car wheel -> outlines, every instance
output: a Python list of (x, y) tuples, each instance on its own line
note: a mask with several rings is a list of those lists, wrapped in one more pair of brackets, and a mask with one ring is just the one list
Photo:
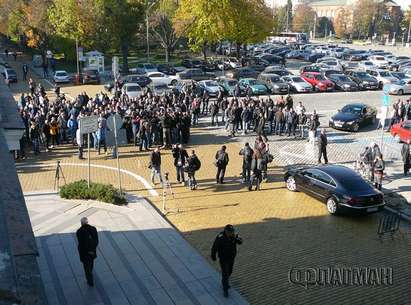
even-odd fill
[(335, 199), (331, 197), (331, 198), (328, 199), (326, 204), (327, 210), (329, 213), (329, 214), (333, 215), (337, 214), (338, 210), (338, 204)]
[(295, 192), (297, 189), (295, 180), (293, 176), (289, 176), (286, 181), (286, 186), (289, 191)]
[(175, 86), (177, 84), (177, 80), (172, 80), (171, 83), (172, 86)]
[(401, 139), (399, 134), (395, 134), (397, 135), (394, 135), (394, 138), (397, 143), (401, 143)]
[(404, 93), (404, 92), (401, 88), (398, 92), (399, 95), (403, 95)]
[(381, 82), (379, 82), (379, 89), (382, 89), (383, 87), (383, 83)]
[(354, 132), (358, 132), (359, 128), (360, 127), (358, 123), (355, 123), (353, 126), (353, 130)]

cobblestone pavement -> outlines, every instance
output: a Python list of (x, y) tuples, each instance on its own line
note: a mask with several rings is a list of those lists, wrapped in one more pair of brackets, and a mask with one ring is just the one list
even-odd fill
[[(209, 258), (211, 242), (225, 224), (233, 223), (246, 242), (240, 247), (233, 276), (233, 285), (251, 304), (264, 305), (300, 305), (304, 304), (371, 305), (387, 304), (408, 305), (411, 293), (408, 288), (410, 279), (409, 250), (411, 243), (408, 226), (401, 227), (404, 235), (380, 241), (376, 234), (381, 213), (358, 218), (354, 216), (334, 217), (328, 215), (323, 204), (303, 194), (287, 192), (282, 181), (283, 165), (288, 164), (275, 154), (276, 159), (269, 169), (269, 182), (264, 183), (260, 192), (249, 192), (240, 183), (241, 160), (238, 154), (240, 143), (247, 138), (229, 139), (220, 129), (210, 128), (194, 129), (190, 148), (194, 148), (202, 161), (202, 167), (198, 175), (199, 189), (193, 192), (182, 186), (174, 183), (175, 200), (168, 196), (167, 204), (170, 210), (166, 217), (204, 257)], [(393, 267), (394, 271), (394, 286), (347, 287), (303, 287), (289, 283), (289, 270), (294, 267), (320, 267), (341, 266)], [(18, 163), (18, 173), (24, 191), (51, 189), (54, 181), (54, 170), (46, 164), (55, 164), (56, 159), (60, 159), (67, 182), (86, 177), (86, 167), (66, 166), (65, 163), (87, 163), (76, 159), (74, 148), (60, 147), (49, 153), (43, 153), (35, 158), (31, 156), (25, 161)], [(122, 168), (147, 179), (149, 175), (147, 170), (148, 154), (137, 152), (136, 147), (120, 148)], [(214, 185), (215, 166), (211, 163), (215, 152), (223, 143), (227, 145), (231, 160), (227, 172), (227, 183), (223, 185)], [(155, 196), (142, 183), (125, 173), (122, 177), (124, 189), (128, 192), (145, 196), (161, 211), (162, 205), (161, 196)], [(92, 180), (117, 184), (115, 171), (99, 168), (92, 168)], [(170, 172), (171, 180), (176, 181), (170, 151), (165, 151), (162, 169)], [(115, 161), (92, 153), (92, 164), (115, 167)], [(272, 139), (273, 150), (279, 151), (294, 141), (280, 141)], [(298, 142), (297, 154), (305, 153), (305, 144)], [(344, 147), (350, 143), (340, 143), (340, 147)], [(161, 194), (161, 189), (157, 187), (156, 191)], [(330, 153), (331, 159), (337, 158)], [(284, 150), (291, 153), (295, 150)]]

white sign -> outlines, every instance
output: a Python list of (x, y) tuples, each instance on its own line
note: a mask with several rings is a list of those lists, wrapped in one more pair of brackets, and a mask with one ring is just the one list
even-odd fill
[(381, 106), (381, 113), (379, 115), (380, 120), (383, 130), (385, 126), (386, 117), (387, 119), (389, 110), (388, 106)]
[(86, 134), (96, 132), (98, 129), (98, 116), (94, 115), (91, 116), (83, 117), (79, 119), (79, 123), (80, 133), (82, 134)]
[[(121, 117), (118, 113), (114, 113), (116, 114), (110, 116), (107, 120), (107, 126), (109, 129), (114, 131), (115, 128), (118, 131), (122, 127), (123, 123), (123, 121)], [(115, 118), (116, 124), (114, 124), (114, 116)]]

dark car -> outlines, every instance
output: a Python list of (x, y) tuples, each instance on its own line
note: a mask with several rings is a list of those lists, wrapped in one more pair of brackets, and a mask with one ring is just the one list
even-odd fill
[(317, 72), (317, 73), (321, 72), (321, 68), (317, 65), (308, 65), (310, 66), (305, 66), (301, 67), (299, 71), (300, 73), (301, 74), (307, 72)]
[(203, 69), (205, 65), (204, 61), (196, 59), (183, 59), (181, 65), (186, 68), (196, 68)]
[(307, 52), (305, 53), (304, 54), (304, 60), (310, 62), (314, 63), (318, 61), (317, 60), (325, 56), (325, 54), (317, 53), (313, 53)]
[(285, 58), (290, 59), (303, 59), (303, 51), (299, 50), (293, 50), (291, 51), (286, 54), (285, 53)]
[(76, 75), (76, 76), (82, 84), (94, 83), (99, 84), (100, 84), (100, 76), (98, 71), (94, 69), (83, 69), (83, 71), (79, 74), (81, 75)]
[(263, 73), (268, 74), (275, 74), (280, 76), (281, 77), (286, 76), (293, 75), (290, 71), (282, 67), (277, 65), (278, 66), (269, 66), (264, 69)]
[(357, 61), (366, 60), (367, 59), (369, 55), (367, 52), (359, 50), (350, 50), (345, 53), (344, 52), (342, 58), (345, 60), (353, 61)]
[(124, 83), (135, 83), (139, 84), (140, 87), (145, 87), (151, 83), (152, 81), (148, 76), (144, 75), (139, 75), (133, 74), (131, 75), (127, 75), (124, 79)]
[(358, 71), (346, 71), (346, 73), (353, 81), (357, 83), (360, 89), (365, 90), (378, 90), (379, 88), (379, 84), (378, 80), (367, 73), (366, 72)]
[(286, 186), (289, 191), (301, 191), (325, 203), (328, 212), (333, 215), (337, 214), (344, 211), (354, 211), (366, 213), (371, 213), (381, 211), (385, 205), (383, 193), (375, 189), (353, 170), (341, 165), (320, 165), (318, 166), (289, 169), (284, 176)]
[(357, 131), (363, 126), (367, 125), (374, 124), (376, 120), (377, 111), (375, 108), (365, 104), (360, 103), (346, 104), (338, 113), (331, 117), (329, 121), (329, 126), (336, 129), (352, 131)]
[(178, 73), (176, 75), (179, 80), (190, 79), (198, 81), (203, 80), (211, 79), (215, 78), (215, 75), (212, 73), (205, 72), (201, 69), (197, 68), (192, 68), (194, 69), (188, 69)]
[(337, 90), (346, 91), (357, 91), (359, 90), (359, 86), (352, 80), (347, 76), (343, 74), (331, 74), (327, 76), (328, 79), (334, 83), (335, 87)]
[[(221, 77), (217, 79), (217, 81), (220, 85), (226, 95), (230, 96), (234, 96), (234, 91), (237, 84), (239, 83), (238, 80), (224, 77)], [(245, 96), (246, 92), (246, 88), (240, 85), (240, 96)]]
[(13, 82), (17, 82), (17, 75), (15, 71), (11, 68), (5, 68), (3, 73), (3, 77), (11, 83)]
[(273, 93), (281, 94), (285, 94), (289, 93), (289, 87), (288, 83), (282, 80), (279, 75), (275, 74), (262, 73), (258, 78), (260, 80), (264, 82), (271, 91)]
[(246, 78), (257, 78), (259, 74), (257, 71), (248, 67), (243, 67), (241, 68), (237, 68), (226, 72), (225, 75), (226, 77), (235, 79)]
[(178, 72), (177, 71), (173, 66), (166, 64), (159, 64), (157, 67), (158, 71), (168, 75), (174, 75)]

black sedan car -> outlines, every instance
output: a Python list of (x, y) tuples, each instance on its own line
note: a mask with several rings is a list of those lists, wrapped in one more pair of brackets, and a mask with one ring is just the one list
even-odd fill
[(357, 91), (359, 90), (359, 86), (352, 80), (347, 76), (343, 74), (332, 74), (326, 77), (328, 79), (334, 83), (337, 90), (346, 91)]
[(353, 81), (357, 83), (360, 89), (365, 90), (378, 90), (379, 88), (379, 84), (378, 80), (367, 73), (366, 72), (358, 71), (346, 71), (346, 73)]
[(320, 200), (326, 204), (327, 211), (331, 214), (334, 215), (344, 211), (356, 211), (366, 213), (371, 213), (381, 211), (384, 205), (384, 198), (382, 193), (374, 188), (369, 184), (358, 174), (353, 170), (340, 165), (320, 165), (318, 166), (289, 169), (285, 174), (284, 178), (288, 191), (301, 191)]
[(329, 121), (329, 126), (335, 129), (354, 131), (356, 132), (363, 126), (375, 123), (376, 119), (377, 111), (375, 108), (365, 104), (360, 103), (346, 104), (338, 113), (331, 117)]

